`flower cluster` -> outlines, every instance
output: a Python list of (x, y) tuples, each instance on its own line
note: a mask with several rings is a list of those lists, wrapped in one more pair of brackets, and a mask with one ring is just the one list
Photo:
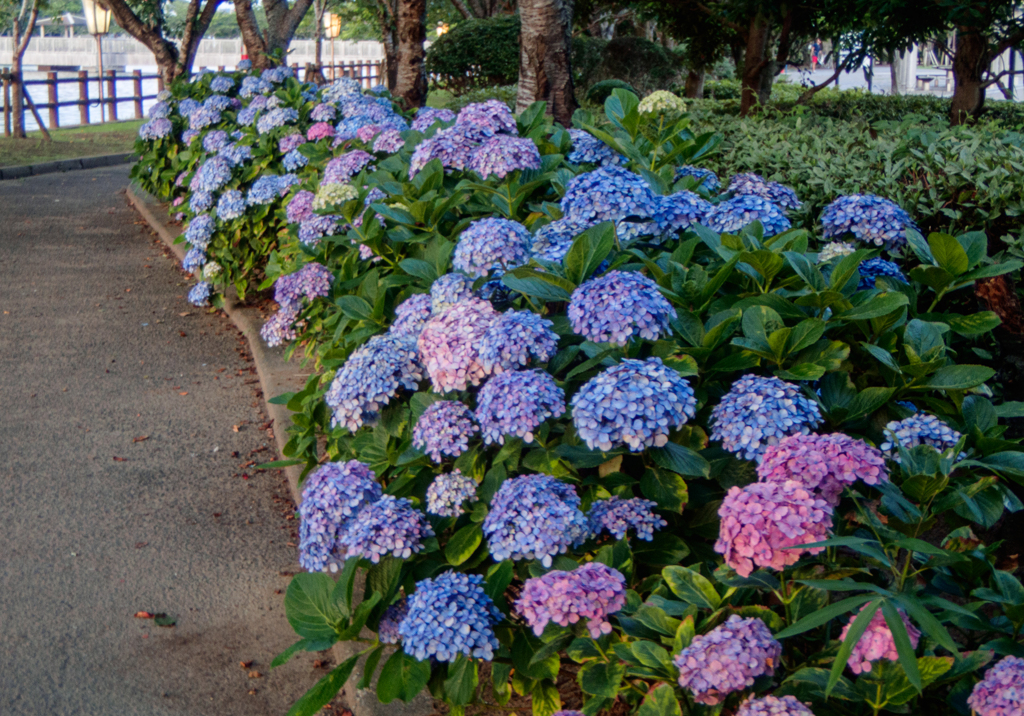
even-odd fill
[(438, 475), (427, 489), (427, 509), (429, 513), (445, 517), (457, 517), (464, 513), (463, 503), (467, 501), (472, 502), (478, 501), (476, 493), (476, 482), (470, 477), (462, 474), (460, 470), (456, 469), (449, 473)]
[(413, 445), (426, 453), (437, 463), (443, 462), (443, 456), (457, 457), (468, 449), (468, 442), (479, 430), (471, 410), (464, 404), (458, 401), (439, 401), (430, 405), (418, 419), (413, 431)]
[(638, 272), (612, 271), (603, 276), (586, 281), (573, 291), (568, 309), (568, 317), (574, 332), (594, 342), (625, 346), (632, 338), (637, 337), (653, 341), (669, 329), (669, 323), (677, 317), (676, 311), (660, 292), (657, 284)]
[(625, 605), (626, 597), (625, 577), (618, 571), (599, 562), (590, 562), (569, 572), (557, 570), (526, 580), (521, 593), (515, 604), (517, 611), (521, 614), (536, 636), (540, 636), (549, 622), (566, 627), (583, 619), (587, 620), (587, 628), (592, 638), (596, 639), (613, 631), (608, 617), (621, 609)]
[(675, 657), (674, 662), (680, 673), (679, 684), (693, 693), (695, 702), (712, 706), (720, 703), (728, 694), (751, 686), (756, 678), (763, 675), (773, 675), (781, 656), (782, 648), (762, 620), (755, 618), (743, 618), (734, 614), (725, 622), (707, 634), (694, 637), (693, 641)]
[(253, 75), (249, 75), (243, 78), (239, 93), (239, 97), (248, 98), (257, 95), (261, 95), (271, 91), (272, 85), (265, 79)]
[(814, 716), (814, 713), (794, 696), (786, 695), (780, 698), (772, 695), (768, 695), (761, 698), (749, 697), (738, 709), (735, 716)]
[(307, 165), (310, 160), (297, 149), (286, 154), (283, 158), (282, 162), (285, 169), (289, 171), (295, 171)]
[(338, 233), (340, 228), (339, 219), (336, 215), (319, 215), (313, 214), (300, 222), (298, 233), (300, 243), (312, 247), (316, 246), (324, 236), (332, 236)]
[(414, 341), (416, 340), (432, 314), (432, 302), (429, 294), (415, 294), (404, 301), (395, 308), (395, 319), (390, 328), (389, 332), (393, 335), (405, 337)]
[(408, 612), (399, 625), (398, 633), (406, 653), (420, 660), (430, 658), (440, 662), (452, 662), (460, 653), (470, 657), (491, 660), (499, 644), (492, 627), (504, 618), (482, 588), (483, 575), (471, 575), (448, 571), (435, 578), (417, 582), (415, 591), (408, 600)]
[(438, 278), (432, 283), (430, 293), (433, 313), (437, 314), (458, 303), (473, 296), (472, 281), (463, 274), (449, 273)]
[(416, 116), (411, 125), (411, 129), (418, 132), (425, 132), (432, 125), (436, 122), (447, 123), (455, 120), (456, 116), (453, 111), (446, 109), (439, 109), (428, 107), (422, 107), (417, 110)]
[(453, 126), (441, 130), (431, 137), (419, 143), (414, 151), (410, 161), (409, 178), (415, 176), (430, 160), (437, 159), (445, 169), (461, 170), (465, 168), (472, 153), (478, 145), (476, 140), (469, 136), (464, 127)]
[(524, 442), (531, 443), (534, 438), (533, 431), (550, 417), (560, 417), (565, 411), (565, 395), (548, 373), (539, 370), (521, 371), (508, 370), (488, 380), (479, 392), (475, 415), (480, 427), (485, 444), (497, 443), (504, 444), (506, 435), (522, 438)]
[(205, 264), (207, 259), (204, 250), (197, 247), (192, 247), (186, 254), (182, 261), (182, 269), (187, 272), (191, 273), (196, 271), (200, 267)]
[(441, 393), (467, 389), (468, 385), (478, 385), (488, 374), (481, 361), (479, 353), (480, 343), (491, 323), (497, 315), (490, 303), (476, 298), (468, 298), (435, 315), (427, 322), (418, 338), (417, 345), (423, 364), (430, 377), (434, 390)]
[(297, 178), (293, 173), (280, 176), (270, 175), (260, 176), (253, 184), (247, 196), (247, 202), (250, 206), (269, 204), (287, 192), (289, 187), (297, 183)]
[(332, 562), (338, 561), (339, 551), (339, 537), (345, 530), (350, 520), (364, 507), (382, 497), (382, 487), (376, 482), (373, 471), (363, 463), (353, 460), (346, 463), (338, 462), (325, 463), (312, 472), (305, 481), (300, 505), (299, 560), (302, 567), (310, 572), (325, 571)]
[(1007, 656), (986, 672), (985, 676), (974, 688), (967, 701), (968, 706), (980, 716), (1012, 716), (1024, 712), (1024, 659), (1014, 656)]
[(384, 495), (377, 500), (362, 508), (348, 524), (344, 532), (339, 535), (338, 544), (346, 549), (347, 555), (368, 559), (376, 565), (381, 557), (389, 554), (398, 559), (407, 559), (424, 548), (423, 540), (434, 534), (424, 515), (413, 507), (409, 499)]
[(312, 191), (304, 190), (297, 191), (288, 204), (286, 210), (286, 217), (289, 223), (296, 223), (313, 216), (313, 203), (315, 196)]
[(533, 559), (539, 559), (544, 567), (550, 567), (554, 556), (584, 541), (590, 533), (586, 518), (579, 508), (580, 500), (573, 487), (548, 475), (535, 474), (520, 476), (503, 482), (491, 502), (491, 508), (482, 525), (490, 552), (495, 561)]
[(858, 268), (861, 277), (858, 286), (858, 290), (869, 290), (876, 287), (876, 279), (880, 277), (887, 277), (904, 284), (909, 283), (896, 263), (877, 257), (862, 262)]
[(379, 410), (393, 399), (400, 389), (415, 390), (423, 375), (417, 356), (416, 347), (403, 339), (388, 335), (379, 335), (374, 337), (351, 354), (337, 374), (325, 396), (326, 403), (333, 411), (332, 426), (342, 425), (354, 432), (364, 424), (371, 424), (376, 421)]
[(334, 121), (337, 116), (337, 109), (332, 103), (318, 103), (312, 110), (310, 114), (310, 119), (314, 122), (327, 122)]
[(406, 616), (408, 612), (408, 600), (404, 597), (397, 602), (389, 606), (382, 615), (378, 625), (378, 638), (382, 644), (396, 644), (400, 642), (399, 630), (399, 626)]
[[(878, 609), (874, 614), (866, 629), (854, 647), (847, 664), (855, 674), (870, 672), (872, 668), (872, 662), (884, 659), (891, 661), (898, 661), (897, 648), (891, 631), (886, 621), (882, 610)], [(916, 649), (920, 638), (920, 631), (912, 625), (902, 610), (898, 611), (907, 631), (912, 648)], [(845, 639), (854, 620), (869, 605), (864, 605), (850, 620), (844, 627), (839, 637), (841, 641)]]
[(506, 370), (514, 370), (528, 365), (531, 355), (539, 361), (547, 361), (554, 353), (557, 347), (558, 337), (551, 328), (554, 323), (530, 311), (519, 311), (509, 310), (494, 319), (483, 338), (479, 348), (480, 361), (485, 371), (496, 374)]
[(231, 77), (224, 75), (218, 75), (211, 80), (210, 85), (211, 91), (219, 93), (227, 92), (234, 88), (235, 82)]
[(686, 106), (684, 101), (673, 93), (663, 90), (653, 92), (640, 101), (638, 108), (639, 114), (649, 114), (664, 115), (666, 119), (673, 121), (686, 112)]
[(593, 171), (580, 174), (570, 180), (560, 204), (563, 214), (568, 217), (591, 224), (607, 221), (617, 221), (633, 215), (647, 220), (654, 215), (657, 209), (655, 196), (643, 178), (619, 166), (604, 166)]
[(212, 107), (201, 106), (189, 115), (189, 128), (193, 131), (197, 131), (217, 123), (221, 121), (221, 112)]
[(247, 145), (240, 145), (235, 142), (224, 147), (221, 151), (221, 155), (230, 162), (233, 167), (237, 167), (252, 159), (252, 148)]
[(918, 230), (909, 214), (892, 201), (872, 194), (854, 194), (839, 197), (824, 209), (820, 218), (823, 229), (823, 237), (827, 239), (839, 238), (851, 233), (856, 240), (894, 251), (906, 244), (906, 229)]
[(152, 140), (161, 139), (169, 135), (173, 128), (172, 122), (168, 119), (163, 117), (157, 117), (143, 124), (139, 130), (139, 137), (144, 140)]
[(215, 222), (212, 216), (206, 214), (202, 214), (192, 219), (184, 234), (184, 238), (189, 245), (195, 248), (205, 250), (213, 233), (215, 226)]
[(286, 124), (297, 121), (299, 117), (297, 110), (290, 108), (282, 107), (278, 107), (270, 110), (259, 118), (256, 123), (257, 131), (261, 134), (265, 134)]
[(931, 446), (941, 452), (956, 446), (962, 435), (951, 428), (936, 416), (924, 413), (918, 413), (899, 421), (892, 421), (887, 424), (884, 431), (886, 440), (879, 447), (889, 455), (896, 456), (899, 448), (910, 449), (921, 444)]
[(312, 204), (312, 208), (317, 211), (326, 209), (332, 206), (345, 203), (358, 197), (358, 190), (350, 184), (330, 182), (325, 182), (320, 185)]
[(627, 359), (592, 378), (583, 385), (572, 399), (572, 418), (579, 436), (589, 448), (607, 451), (625, 443), (634, 452), (642, 451), (646, 447), (661, 447), (667, 443), (669, 431), (682, 425), (695, 416), (696, 402), (693, 391), (688, 382), (674, 370), (664, 365), (660, 358), (652, 357), (645, 360)]
[(200, 307), (209, 306), (209, 298), (212, 287), (210, 283), (206, 281), (202, 281), (193, 286), (188, 293), (188, 302), (194, 306)]
[(373, 160), (373, 155), (361, 150), (354, 150), (330, 160), (325, 166), (322, 180), (324, 184), (336, 183), (341, 184), (347, 183), (357, 174), (370, 164)]
[(214, 94), (207, 98), (203, 103), (203, 108), (209, 110), (213, 110), (217, 112), (222, 112), (230, 107), (232, 107), (234, 103), (231, 99), (223, 95)]
[(515, 119), (507, 105), (500, 101), (492, 99), (481, 103), (469, 104), (460, 111), (456, 118), (456, 126), (464, 127), (475, 134), (477, 141), (500, 133), (517, 134), (517, 127)]
[(311, 262), (304, 265), (296, 272), (281, 276), (275, 283), (275, 300), (280, 304), (299, 303), (302, 297), (311, 300), (320, 297), (326, 297), (330, 289), (330, 282), (333, 276), (327, 268), (316, 262)]
[(400, 131), (391, 127), (380, 132), (374, 141), (372, 148), (374, 152), (390, 154), (396, 153), (405, 145), (405, 141), (402, 137)]
[(614, 150), (603, 142), (584, 130), (572, 128), (568, 130), (572, 143), (572, 151), (566, 156), (566, 160), (571, 164), (625, 165), (629, 160)]
[(705, 222), (708, 228), (719, 233), (734, 233), (756, 221), (760, 221), (764, 229), (764, 236), (769, 237), (791, 229), (791, 223), (778, 206), (768, 200), (756, 195), (742, 194), (712, 207), (705, 216)]
[(206, 134), (203, 138), (202, 144), (204, 151), (211, 153), (215, 153), (219, 152), (231, 142), (228, 133), (223, 130), (215, 130)]
[(839, 433), (829, 435), (801, 434), (788, 436), (766, 449), (757, 470), (760, 480), (766, 482), (785, 482), (793, 479), (833, 506), (837, 505), (843, 489), (860, 479), (867, 485), (877, 485), (889, 480), (884, 457), (880, 451), (864, 442)]
[(532, 236), (524, 226), (516, 222), (500, 218), (485, 218), (474, 221), (461, 233), (452, 258), (452, 267), (475, 278), (487, 275), (492, 271), (498, 276), (510, 269), (527, 263)]
[(784, 210), (796, 210), (801, 208), (801, 204), (794, 190), (777, 182), (766, 180), (756, 173), (744, 173), (733, 176), (730, 181), (729, 188), (729, 193), (735, 196), (746, 195), (758, 196), (769, 201)]
[(590, 227), (590, 223), (584, 220), (566, 217), (549, 223), (537, 230), (531, 249), (532, 255), (536, 258), (561, 263), (570, 249), (575, 238)]
[(714, 440), (721, 440), (723, 448), (748, 460), (760, 461), (767, 447), (778, 443), (783, 437), (793, 434), (807, 434), (821, 422), (821, 416), (817, 404), (803, 395), (796, 386), (775, 377), (763, 377), (748, 374), (736, 381), (712, 412), (713, 431), (710, 437)]
[(473, 151), (467, 164), (467, 168), (485, 179), (493, 175), (501, 179), (516, 170), (533, 169), (541, 169), (541, 157), (536, 145), (531, 139), (504, 135), (497, 135), (488, 139)]
[(149, 108), (147, 115), (150, 119), (167, 118), (172, 114), (172, 107), (165, 101), (158, 101)]
[(189, 206), (192, 212), (197, 213), (203, 212), (210, 208), (213, 204), (213, 196), (212, 192), (206, 191), (193, 191), (190, 197)]
[(684, 190), (668, 196), (656, 197), (657, 207), (654, 217), (655, 224), (661, 237), (676, 235), (683, 231), (690, 229), (693, 225), (703, 223), (707, 214), (711, 210), (712, 205), (695, 193)]
[(203, 163), (190, 182), (190, 188), (195, 191), (215, 192), (231, 179), (232, 169), (230, 162), (222, 156), (213, 156)]
[(674, 178), (677, 181), (684, 177), (692, 177), (700, 182), (697, 187), (703, 189), (711, 193), (717, 193), (721, 188), (721, 183), (717, 175), (712, 170), (691, 165), (684, 165), (677, 168)]
[(849, 243), (838, 241), (833, 241), (822, 247), (818, 254), (818, 263), (824, 263), (850, 254), (855, 251), (855, 247)]
[(832, 506), (823, 499), (816, 497), (799, 481), (790, 480), (783, 482), (761, 482), (730, 489), (722, 503), (718, 513), (721, 519), (719, 538), (715, 545), (715, 551), (724, 555), (725, 563), (745, 578), (757, 567), (767, 567), (778, 570), (797, 562), (804, 551), (816, 555), (825, 548), (790, 549), (795, 546), (826, 540), (832, 523)]
[(587, 514), (591, 532), (595, 536), (608, 532), (618, 540), (625, 539), (627, 532), (630, 528), (634, 529), (638, 538), (647, 541), (652, 541), (654, 531), (666, 527), (668, 523), (652, 511), (657, 505), (653, 501), (635, 497), (624, 500), (616, 495), (606, 500), (594, 501)]

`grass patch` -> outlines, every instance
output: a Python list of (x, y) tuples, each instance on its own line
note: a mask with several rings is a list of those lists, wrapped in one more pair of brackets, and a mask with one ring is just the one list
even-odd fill
[(131, 151), (142, 120), (124, 122), (100, 124), (51, 130), (52, 142), (45, 141), (40, 132), (29, 132), (27, 139), (16, 139), (8, 137), (0, 137), (0, 166), (15, 166), (90, 156), (121, 153)]

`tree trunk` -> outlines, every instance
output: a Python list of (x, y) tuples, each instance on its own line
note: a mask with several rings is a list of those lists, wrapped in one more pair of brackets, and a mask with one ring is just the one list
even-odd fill
[(770, 62), (766, 56), (767, 46), (770, 24), (768, 19), (763, 14), (759, 13), (752, 18), (748, 32), (741, 81), (742, 92), (741, 97), (740, 114), (744, 117), (748, 115), (755, 102), (759, 98), (762, 88), (762, 74)]
[[(152, 52), (165, 86), (173, 82), (181, 73), (179, 51), (177, 45), (163, 36), (161, 23), (152, 24), (142, 21), (128, 5), (125, 0), (105, 0), (105, 4), (111, 11), (113, 18), (122, 29), (142, 43)], [(196, 44), (201, 34), (197, 33)]]
[(252, 63), (253, 68), (260, 69), (266, 69), (273, 65), (267, 54), (267, 45), (262, 34), (259, 29), (255, 15), (252, 9), (251, 0), (235, 0), (236, 17), (248, 57)]
[(1014, 283), (1009, 274), (999, 276), (977, 281), (975, 288), (976, 295), (986, 308), (997, 314), (1001, 320), (1003, 329), (1017, 335), (1024, 335), (1024, 316)]
[(33, 32), (38, 14), (39, 0), (33, 0), (29, 16), (25, 22), (24, 34), (22, 34), (21, 22), (27, 7), (24, 1), (20, 11), (13, 21), (12, 83), (11, 83), (13, 119), (12, 131), (15, 138), (27, 138), (24, 123), (24, 114), (25, 110), (23, 92), (25, 92), (23, 83), (22, 60)]
[(393, 93), (406, 110), (421, 107), (426, 103), (427, 83), (425, 68), (426, 10), (426, 0), (399, 0), (397, 8), (397, 67), (395, 88)]
[(287, 0), (264, 0), (263, 5), (267, 21), (267, 29), (265, 34), (260, 31), (252, 6), (251, 0), (238, 0), (235, 4), (236, 16), (247, 52), (254, 68), (264, 69), (280, 64), (287, 64), (287, 49), (301, 20), (312, 5), (312, 0), (295, 0), (295, 4), (290, 7)]
[(211, 23), (222, 0), (207, 0), (206, 6), (199, 11), (201, 0), (191, 0), (187, 11), (185, 28), (183, 34), (178, 61), (177, 75), (190, 76), (198, 45)]
[(689, 69), (685, 83), (685, 90), (684, 95), (686, 98), (699, 99), (703, 98), (705, 75), (705, 71), (702, 67), (701, 69)]
[(546, 101), (548, 114), (565, 127), (571, 126), (571, 119), (576, 106), (570, 60), (571, 46), (570, 36), (573, 11), (573, 0), (519, 0), (521, 24), (520, 51), (520, 64), (516, 110), (519, 114), (536, 101)]
[(955, 52), (952, 65), (955, 85), (950, 112), (950, 121), (952, 125), (959, 125), (977, 117), (984, 105), (985, 91), (982, 79), (984, 74), (988, 70), (991, 60), (986, 36), (979, 29), (960, 27), (957, 31)]
[(892, 59), (890, 63), (891, 95), (895, 96), (900, 94), (899, 75), (897, 61), (897, 54), (894, 50)]
[(381, 30), (382, 43), (384, 55), (384, 61), (381, 79), (390, 92), (394, 95), (396, 91), (398, 59), (398, 44), (396, 22), (396, 10), (392, 4), (395, 0), (376, 0), (377, 15)]

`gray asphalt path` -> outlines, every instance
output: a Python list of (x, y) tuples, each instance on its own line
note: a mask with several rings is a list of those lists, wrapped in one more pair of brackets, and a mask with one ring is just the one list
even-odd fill
[[(271, 672), (270, 659), (295, 639), (283, 613), (283, 593), (297, 566), (287, 485), (279, 472), (255, 472), (249, 463), (273, 460), (256, 379), (244, 342), (228, 319), (187, 306), (185, 278), (124, 199), (128, 166), (0, 182), (0, 715), (79, 715), (284, 714), (292, 702), (325, 673), (308, 653)], [(138, 611), (164, 612), (177, 620), (171, 629), (134, 616)]]

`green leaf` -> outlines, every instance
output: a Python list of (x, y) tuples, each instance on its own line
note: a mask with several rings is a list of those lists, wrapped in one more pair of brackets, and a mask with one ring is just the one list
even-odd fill
[(389, 703), (397, 698), (408, 704), (426, 685), (431, 673), (429, 661), (419, 661), (406, 653), (400, 647), (391, 656), (382, 669), (377, 685), (377, 696), (382, 703)]
[(784, 251), (783, 255), (794, 270), (814, 292), (823, 292), (826, 287), (825, 281), (821, 273), (804, 254), (791, 251)]
[(914, 597), (904, 594), (899, 594), (896, 599), (909, 615), (921, 627), (925, 634), (936, 641), (959, 659), (960, 655), (956, 644), (947, 630), (936, 617), (931, 614), (927, 608)]
[(862, 594), (841, 600), (809, 615), (801, 619), (775, 635), (777, 639), (783, 639), (800, 634), (822, 625), (870, 601), (877, 596), (873, 594)]
[(820, 379), (826, 372), (826, 368), (817, 364), (809, 363), (800, 363), (786, 370), (776, 371), (775, 375), (782, 379), (792, 381), (810, 381)]
[(311, 640), (333, 640), (337, 637), (336, 626), (342, 615), (331, 598), (336, 582), (326, 573), (299, 573), (294, 576), (287, 590), (285, 598), (285, 607), (287, 619), (297, 634)]
[(662, 683), (657, 686), (645, 696), (639, 708), (637, 716), (681, 716), (681, 710), (671, 685)]
[(282, 665), (290, 660), (293, 656), (301, 651), (311, 652), (322, 651), (330, 648), (337, 641), (334, 639), (319, 641), (315, 641), (307, 639), (300, 639), (275, 657), (271, 663), (271, 668), (275, 668)]
[(872, 387), (859, 392), (850, 402), (847, 407), (846, 421), (851, 421), (861, 417), (870, 415), (887, 403), (894, 393), (894, 389), (890, 388)]
[(571, 282), (578, 285), (591, 276), (614, 248), (615, 228), (613, 222), (604, 222), (590, 228), (575, 238), (570, 249), (563, 259), (566, 275)]
[(660, 508), (676, 512), (681, 512), (688, 500), (688, 491), (686, 483), (678, 474), (665, 470), (652, 470), (646, 470), (640, 482), (640, 489), (646, 497), (656, 502)]
[(548, 680), (544, 680), (537, 683), (531, 692), (532, 712), (533, 716), (551, 716), (560, 710), (562, 704), (558, 689), (555, 684)]
[(478, 683), (478, 669), (476, 660), (468, 659), (463, 654), (459, 654), (455, 661), (448, 666), (448, 677), (444, 683), (446, 702), (452, 705), (461, 706), (469, 704), (473, 699)]
[(479, 524), (471, 524), (460, 529), (453, 535), (445, 548), (445, 556), (448, 563), (454, 566), (460, 565), (470, 558), (482, 541), (483, 533)]
[(718, 608), (721, 603), (721, 597), (709, 580), (698, 572), (683, 566), (669, 566), (662, 569), (662, 575), (666, 583), (675, 595), (687, 603), (700, 607), (713, 610)]
[[(830, 695), (831, 691), (842, 676), (843, 671), (854, 648), (860, 639), (880, 605), (884, 600), (880, 598), (875, 598), (859, 613), (851, 623), (845, 639), (841, 644), (832, 666), (826, 688), (826, 697)], [(776, 637), (779, 638), (789, 630), (785, 630)]]
[[(803, 668), (796, 672), (785, 680), (779, 692), (793, 693), (785, 688), (789, 685), (797, 686), (802, 685), (810, 686), (813, 692), (820, 695), (824, 699), (825, 690), (829, 680), (829, 671), (822, 668)], [(835, 685), (831, 693), (832, 697), (849, 701), (859, 701), (863, 700), (862, 696), (857, 692), (850, 681), (842, 676)]]
[(314, 716), (327, 704), (333, 699), (344, 685), (353, 670), (360, 655), (357, 654), (337, 666), (293, 704), (286, 716)]
[(383, 644), (373, 649), (368, 656), (364, 664), (363, 672), (362, 676), (357, 685), (357, 689), (366, 689), (370, 687), (375, 672), (378, 664), (383, 654), (385, 647)]
[(966, 252), (961, 244), (954, 237), (947, 234), (933, 233), (928, 238), (928, 243), (936, 264), (952, 275), (957, 276), (966, 272), (971, 265)]
[(633, 655), (644, 665), (654, 669), (666, 669), (671, 661), (671, 657), (665, 649), (651, 641), (645, 640), (637, 640), (631, 646)]
[(919, 693), (923, 690), (922, 678), (917, 665), (917, 658), (910, 640), (906, 626), (896, 607), (890, 601), (886, 600), (881, 603), (883, 615), (892, 635), (898, 654), (898, 660), (909, 680)]
[(593, 661), (583, 665), (578, 674), (578, 682), (582, 690), (586, 693), (596, 696), (611, 698), (617, 697), (621, 681), (625, 674), (625, 664)]
[(946, 315), (943, 319), (955, 333), (968, 337), (972, 337), (990, 332), (1003, 323), (998, 315), (991, 311), (983, 311), (968, 315)]
[(910, 301), (904, 293), (883, 293), (872, 297), (860, 305), (834, 315), (834, 320), (843, 320), (847, 321), (871, 319), (887, 315), (907, 305)]
[(358, 296), (350, 295), (345, 295), (337, 298), (336, 302), (346, 316), (358, 320), (369, 320), (372, 315), (372, 306), (364, 299)]
[(710, 465), (707, 460), (691, 449), (681, 445), (671, 442), (660, 448), (653, 448), (648, 451), (655, 463), (662, 467), (682, 475), (707, 478), (710, 474)]
[(576, 286), (571, 282), (563, 278), (527, 267), (520, 267), (503, 275), (502, 282), (511, 289), (528, 296), (539, 298), (545, 301), (568, 301), (572, 292)]
[(405, 272), (431, 283), (438, 277), (438, 272), (434, 265), (422, 259), (407, 258), (398, 263)]
[(505, 591), (511, 583), (514, 573), (513, 561), (509, 560), (505, 560), (491, 566), (488, 570), (485, 578), (484, 591), (492, 600), (497, 601)]
[(975, 387), (992, 378), (996, 371), (990, 367), (978, 365), (954, 365), (941, 368), (928, 378), (927, 384), (913, 386), (917, 389), (946, 390), (964, 390)]

